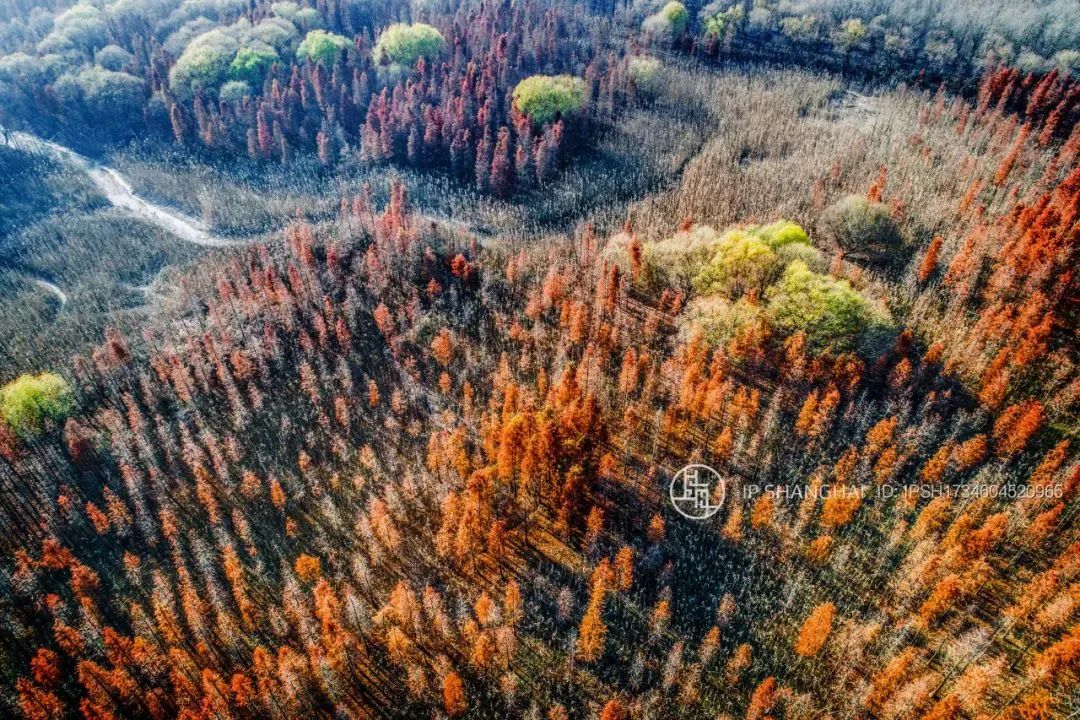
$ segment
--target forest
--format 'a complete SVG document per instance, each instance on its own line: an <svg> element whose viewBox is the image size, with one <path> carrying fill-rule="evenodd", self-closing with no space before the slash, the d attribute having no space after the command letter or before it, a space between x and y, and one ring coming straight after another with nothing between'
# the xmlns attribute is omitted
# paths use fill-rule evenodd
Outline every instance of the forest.
<svg viewBox="0 0 1080 720"><path fill-rule="evenodd" d="M1080 710L1080 6L1071 0L670 0L0 0L0 717L40 720L244 720L257 718L619 720L1070 720Z"/></svg>

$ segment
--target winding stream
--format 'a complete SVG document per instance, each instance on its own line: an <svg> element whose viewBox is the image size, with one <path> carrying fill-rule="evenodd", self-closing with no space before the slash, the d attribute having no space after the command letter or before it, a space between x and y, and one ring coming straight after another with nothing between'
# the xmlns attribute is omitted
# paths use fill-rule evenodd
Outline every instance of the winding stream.
<svg viewBox="0 0 1080 720"><path fill-rule="evenodd" d="M219 248L244 244L240 241L230 240L213 235L203 223L196 219L166 207L151 202L137 195L125 178L113 168L100 164L64 146L21 131L7 131L0 129L0 143L21 150L48 155L70 163L83 170L111 205L125 210L136 216L169 232L181 240L209 248ZM68 301L67 293L48 278L24 273L27 279L42 289L58 298L62 308Z"/></svg>
<svg viewBox="0 0 1080 720"><path fill-rule="evenodd" d="M0 137L1 143L18 149L45 154L68 161L86 172L95 185L111 204L124 209L139 217L168 231L185 241L202 246L214 248L236 245L241 243L212 235L202 222L171 209L151 202L137 195L127 181L114 169L96 162L64 146L21 131L4 131Z"/></svg>

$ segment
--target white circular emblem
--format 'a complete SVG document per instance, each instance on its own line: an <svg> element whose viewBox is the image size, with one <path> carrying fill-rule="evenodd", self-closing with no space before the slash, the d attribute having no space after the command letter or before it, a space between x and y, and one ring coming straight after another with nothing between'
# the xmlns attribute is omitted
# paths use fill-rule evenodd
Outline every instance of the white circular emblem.
<svg viewBox="0 0 1080 720"><path fill-rule="evenodd" d="M673 476L669 489L669 497L676 511L688 519L697 520L705 520L716 514L722 508L726 495L726 482L719 472L707 465L691 464L681 469Z"/></svg>

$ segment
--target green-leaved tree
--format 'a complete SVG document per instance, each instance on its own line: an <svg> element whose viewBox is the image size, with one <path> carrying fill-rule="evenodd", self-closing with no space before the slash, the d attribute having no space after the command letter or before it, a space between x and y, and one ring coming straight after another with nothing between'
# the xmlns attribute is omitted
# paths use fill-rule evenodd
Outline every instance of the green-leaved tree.
<svg viewBox="0 0 1080 720"><path fill-rule="evenodd" d="M5 423L18 433L25 435L40 433L45 427L47 421L61 421L69 414L73 405L72 389L64 378L57 374L49 372L44 372L38 375L23 374L0 389L0 413Z"/></svg>

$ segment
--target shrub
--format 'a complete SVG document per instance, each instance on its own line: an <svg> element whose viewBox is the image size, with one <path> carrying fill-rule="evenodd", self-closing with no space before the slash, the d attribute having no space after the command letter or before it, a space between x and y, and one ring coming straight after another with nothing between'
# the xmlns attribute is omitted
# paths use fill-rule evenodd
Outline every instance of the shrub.
<svg viewBox="0 0 1080 720"><path fill-rule="evenodd" d="M447 44L442 34L433 26L423 23L407 24L397 23L389 26L381 33L373 50L373 58L377 64L397 64L412 68L421 57L430 60L436 58L446 50Z"/></svg>
<svg viewBox="0 0 1080 720"><path fill-rule="evenodd" d="M287 20L292 20L300 9L300 7L296 2L288 1L273 3L271 9L277 17Z"/></svg>
<svg viewBox="0 0 1080 720"><path fill-rule="evenodd" d="M78 74L76 80L88 110L97 117L123 123L138 115L146 94L144 81L130 74L94 67L85 69Z"/></svg>
<svg viewBox="0 0 1080 720"><path fill-rule="evenodd" d="M700 225L678 233L660 242L647 244L644 249L644 270L642 280L646 286L655 289L674 287L704 295L719 294L735 298L752 289L762 291L778 277L785 264L792 260L801 260L814 267L821 265L820 255L810 244L808 235L802 227L789 221L783 220L769 225L729 230L721 235L712 227Z"/></svg>
<svg viewBox="0 0 1080 720"><path fill-rule="evenodd" d="M261 83L266 72L278 59L278 54L272 47L258 40L248 45L240 48L237 52L230 65L229 76L232 80L242 81L251 85L257 85Z"/></svg>
<svg viewBox="0 0 1080 720"><path fill-rule="evenodd" d="M818 250L809 244L795 243L789 243L779 247L776 251L783 267L796 260L803 262L812 270L816 272L827 272L828 264Z"/></svg>
<svg viewBox="0 0 1080 720"><path fill-rule="evenodd" d="M5 82L27 88L31 88L41 80L41 71L38 59L34 57L21 52L17 52L0 58L0 82Z"/></svg>
<svg viewBox="0 0 1080 720"><path fill-rule="evenodd" d="M322 17L315 8L307 7L301 9L293 16L292 20L300 29L313 29L322 24Z"/></svg>
<svg viewBox="0 0 1080 720"><path fill-rule="evenodd" d="M764 314L762 307L743 298L733 302L720 296L695 297L686 306L684 331L699 332L705 340L714 345L724 344L737 335L742 328L761 322Z"/></svg>
<svg viewBox="0 0 1080 720"><path fill-rule="evenodd" d="M219 98L222 102L233 103L237 103L251 96L252 92L251 88L247 82L235 80L224 83L219 92Z"/></svg>
<svg viewBox="0 0 1080 720"><path fill-rule="evenodd" d="M861 19L857 18L851 18L842 23L836 34L836 40L837 44L846 49L850 49L859 44L866 38L868 31L867 27Z"/></svg>
<svg viewBox="0 0 1080 720"><path fill-rule="evenodd" d="M701 225L678 233L659 242L645 244L643 251L643 264L642 283L655 292L667 287L690 290L694 280L708 262L720 238L712 227Z"/></svg>
<svg viewBox="0 0 1080 720"><path fill-rule="evenodd" d="M586 83L580 78L568 75L553 76L535 75L520 81L513 91L513 98L516 108L537 124L546 124L566 115L579 111L585 105L586 93Z"/></svg>
<svg viewBox="0 0 1080 720"><path fill-rule="evenodd" d="M183 25L167 37L163 44L163 48L171 55L179 57L196 38L219 28L211 21L204 17L199 17Z"/></svg>
<svg viewBox="0 0 1080 720"><path fill-rule="evenodd" d="M805 15L798 17L786 17L781 20L781 28L783 33L792 39L801 40L808 40L818 37L820 33L820 24L818 18L812 15Z"/></svg>
<svg viewBox="0 0 1080 720"><path fill-rule="evenodd" d="M193 39L178 59L170 72L170 87L178 94L188 96L200 89L214 89L225 79L231 63L237 51L237 40L219 30L212 30Z"/></svg>
<svg viewBox="0 0 1080 720"><path fill-rule="evenodd" d="M724 2L720 0L715 0L699 10L698 17L706 36L724 37L734 30L735 26L742 21L745 15L742 6L736 4L724 9Z"/></svg>
<svg viewBox="0 0 1080 720"><path fill-rule="evenodd" d="M689 18L689 14L684 5L674 0L663 7L658 13L647 18L643 24L643 29L649 34L655 36L662 36L672 39L679 37L685 32Z"/></svg>
<svg viewBox="0 0 1080 720"><path fill-rule="evenodd" d="M1080 51L1068 49L1059 51L1054 55L1053 59L1058 68L1065 73L1074 73L1080 70Z"/></svg>
<svg viewBox="0 0 1080 720"><path fill-rule="evenodd" d="M97 65L107 70L115 71L119 71L130 64L133 59L133 55L117 45L107 45L95 53L95 61Z"/></svg>
<svg viewBox="0 0 1080 720"><path fill-rule="evenodd" d="M670 24L673 36L680 36L685 32L689 18L689 13L684 5L676 0L672 0L666 4L660 13Z"/></svg>
<svg viewBox="0 0 1080 720"><path fill-rule="evenodd" d="M105 45L108 38L108 27L107 18L101 10L89 4L81 3L73 6L56 17L53 28L53 33L65 39L77 47L89 50Z"/></svg>
<svg viewBox="0 0 1080 720"><path fill-rule="evenodd" d="M886 262L896 259L895 255L901 244L901 237L887 207L882 203L870 201L864 196L852 195L841 200L826 211L822 219L823 229L845 253L857 259L864 259L879 262Z"/></svg>
<svg viewBox="0 0 1080 720"><path fill-rule="evenodd" d="M1048 63L1046 59L1036 53L1025 50L1018 55L1014 64L1016 68L1026 73L1033 73L1044 72L1047 68Z"/></svg>
<svg viewBox="0 0 1080 720"><path fill-rule="evenodd" d="M281 53L286 51L298 35L296 27L289 21L279 17L272 17L264 19L252 28L249 34L250 40L264 43Z"/></svg>
<svg viewBox="0 0 1080 720"><path fill-rule="evenodd" d="M870 324L873 315L868 301L845 280L836 280L826 275L813 272L802 261L793 261L785 270L779 282L765 291L768 302L767 310L773 324L787 334L805 332L809 343L816 350L847 350L853 346L859 333Z"/></svg>
<svg viewBox="0 0 1080 720"><path fill-rule="evenodd" d="M637 89L641 92L648 94L653 94L659 91L660 87L659 75L662 68L662 62L657 58L645 56L637 56L630 58L627 68L629 76Z"/></svg>
<svg viewBox="0 0 1080 720"><path fill-rule="evenodd" d="M321 30L311 30L306 36L297 49L297 58L305 59L315 63L321 62L325 65L332 63L340 52L352 47L352 42L343 36Z"/></svg>
<svg viewBox="0 0 1080 720"><path fill-rule="evenodd" d="M0 416L14 430L22 434L34 434L42 431L47 420L58 421L63 420L71 410L73 403L71 388L63 377L54 373L45 372L36 376L23 375L0 389Z"/></svg>

